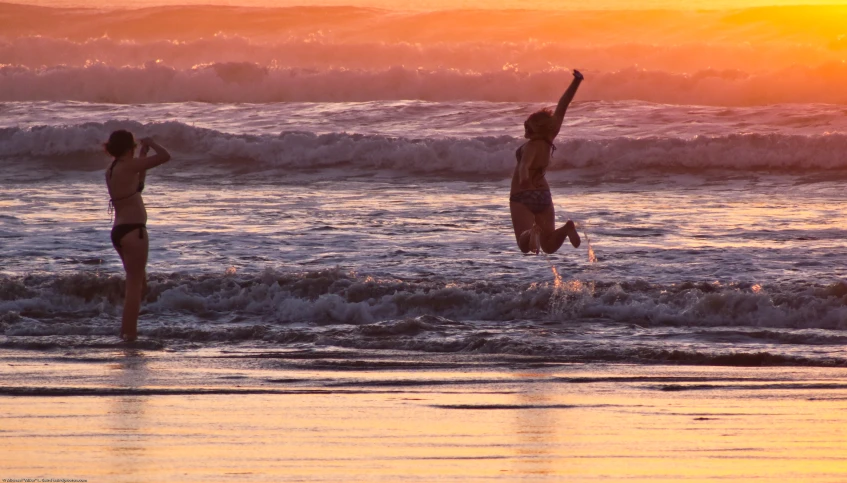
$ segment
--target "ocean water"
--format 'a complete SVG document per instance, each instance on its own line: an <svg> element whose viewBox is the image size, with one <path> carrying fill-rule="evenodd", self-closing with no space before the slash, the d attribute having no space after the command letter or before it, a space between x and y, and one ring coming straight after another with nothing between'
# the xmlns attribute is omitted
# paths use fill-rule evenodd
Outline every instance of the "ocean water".
<svg viewBox="0 0 847 483"><path fill-rule="evenodd" d="M380 4L329 8L153 7L141 10L67 9L0 4L0 226L0 346L22 350L88 352L116 347L122 300L122 269L111 246L103 172L109 162L100 145L115 128L154 137L173 152L173 161L150 172L144 198L149 210L150 282L139 325L142 348L152 350L338 350L338 358L349 362L397 352L435 359L466 355L494 364L526 358L533 361L836 366L847 365L847 263L844 183L847 178L847 108L843 6L629 11L611 1L603 12L575 8L543 12L529 10L393 11ZM508 210L509 183L527 114L553 104L570 81L570 67L581 67L588 77L568 113L549 174L559 223L576 220L585 243L550 256L522 255L516 247ZM183 29L180 18L196 19Z"/></svg>

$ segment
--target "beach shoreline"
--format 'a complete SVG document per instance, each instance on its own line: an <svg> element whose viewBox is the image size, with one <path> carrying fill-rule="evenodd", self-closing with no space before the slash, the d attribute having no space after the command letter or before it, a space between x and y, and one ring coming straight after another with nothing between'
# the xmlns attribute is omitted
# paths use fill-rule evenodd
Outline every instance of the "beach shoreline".
<svg viewBox="0 0 847 483"><path fill-rule="evenodd" d="M771 481L843 481L847 476L844 423L847 418L847 369L538 363L515 360L496 365L482 363L482 354L419 355L399 351L351 355L342 350L242 350L230 348L175 352L112 348L76 355L71 352L4 351L0 376L2 478L83 479L89 481L480 481L492 480L577 481L739 481L755 478Z"/></svg>

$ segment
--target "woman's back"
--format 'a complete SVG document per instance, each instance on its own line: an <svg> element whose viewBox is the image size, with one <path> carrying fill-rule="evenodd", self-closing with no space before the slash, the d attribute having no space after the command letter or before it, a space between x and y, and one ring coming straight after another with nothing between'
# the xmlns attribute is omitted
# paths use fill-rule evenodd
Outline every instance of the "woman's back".
<svg viewBox="0 0 847 483"><path fill-rule="evenodd" d="M105 172L107 187L115 213L114 225L147 222L147 214L141 194L143 186L141 173L128 167L126 162L115 160Z"/></svg>
<svg viewBox="0 0 847 483"><path fill-rule="evenodd" d="M553 145L547 141L542 139L533 139L521 146L516 152L517 164L513 176L511 188L511 193L516 193L527 190L550 189L545 177L546 171L550 164ZM528 162L529 178L527 183L521 184L519 174L520 164L524 161ZM528 155L529 159L524 160Z"/></svg>

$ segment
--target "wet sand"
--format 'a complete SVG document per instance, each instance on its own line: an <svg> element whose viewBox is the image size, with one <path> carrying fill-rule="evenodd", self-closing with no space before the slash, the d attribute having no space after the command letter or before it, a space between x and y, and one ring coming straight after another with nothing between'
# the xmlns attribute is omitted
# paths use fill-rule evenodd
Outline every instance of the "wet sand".
<svg viewBox="0 0 847 483"><path fill-rule="evenodd" d="M799 481L838 482L847 480L847 370L824 368L749 368L560 364L519 359L496 368L484 364L484 356L406 356L401 353L354 359L332 351L173 352L105 349L93 355L6 350L0 359L0 477L85 479L89 482L230 481L608 481Z"/></svg>

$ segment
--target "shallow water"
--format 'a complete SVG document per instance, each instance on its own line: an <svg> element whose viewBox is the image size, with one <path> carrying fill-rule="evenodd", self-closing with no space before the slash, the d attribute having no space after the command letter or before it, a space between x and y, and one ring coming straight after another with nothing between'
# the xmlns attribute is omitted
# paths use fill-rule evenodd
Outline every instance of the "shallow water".
<svg viewBox="0 0 847 483"><path fill-rule="evenodd" d="M505 361L478 354L421 356L406 352L317 350L208 350L168 352L108 348L53 355L47 359L30 351L5 350L0 361L0 412L4 430L0 443L6 457L1 465L8 476L124 481L228 481L271 478L282 481L432 481L534 480L619 481L743 481L755 478L836 482L845 478L844 421L845 388L843 369L799 368L732 368L581 364L552 364L517 356Z"/></svg>

